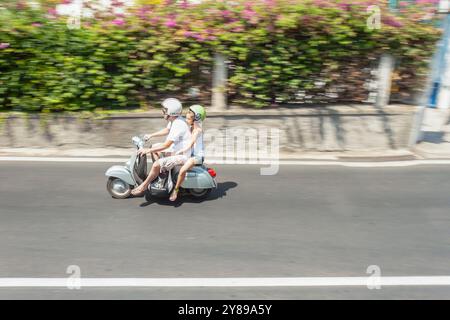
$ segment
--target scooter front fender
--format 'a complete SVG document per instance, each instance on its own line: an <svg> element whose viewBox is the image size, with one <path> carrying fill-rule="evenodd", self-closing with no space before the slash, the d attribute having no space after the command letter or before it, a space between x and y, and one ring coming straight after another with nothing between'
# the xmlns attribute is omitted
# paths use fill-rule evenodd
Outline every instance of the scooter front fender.
<svg viewBox="0 0 450 320"><path fill-rule="evenodd" d="M135 186L136 184L132 174L129 169L124 166L116 165L111 167L106 171L105 175L109 177L115 177L120 179L124 181L130 185Z"/></svg>

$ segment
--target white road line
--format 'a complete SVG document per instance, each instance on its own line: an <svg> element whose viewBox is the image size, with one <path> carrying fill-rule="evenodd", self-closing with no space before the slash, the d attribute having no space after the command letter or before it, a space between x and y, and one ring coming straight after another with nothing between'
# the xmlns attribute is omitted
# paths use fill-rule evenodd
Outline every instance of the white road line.
<svg viewBox="0 0 450 320"><path fill-rule="evenodd" d="M293 277L271 278L0 278L0 287L69 287L73 286L88 287L306 287L329 286L450 286L450 276L393 276L389 277Z"/></svg>
<svg viewBox="0 0 450 320"><path fill-rule="evenodd" d="M226 164L249 165L286 165L309 166L333 166L356 167L368 168L371 167L404 167L420 165L450 165L450 160L415 160L393 161L365 162L355 161L305 160L280 160L242 161L209 159L206 164ZM5 156L0 157L0 161L23 162L81 162L104 163L118 163L118 164L126 162L129 158L115 158L93 157L10 157Z"/></svg>

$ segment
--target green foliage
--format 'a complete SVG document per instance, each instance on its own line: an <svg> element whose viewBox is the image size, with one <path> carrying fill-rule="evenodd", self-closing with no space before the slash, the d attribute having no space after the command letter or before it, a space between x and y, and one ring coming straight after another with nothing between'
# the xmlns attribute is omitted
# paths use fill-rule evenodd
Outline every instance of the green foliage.
<svg viewBox="0 0 450 320"><path fill-rule="evenodd" d="M146 6L134 8L124 17L97 12L93 19L83 19L81 29L67 28L67 17L60 17L47 11L29 8L16 1L10 5L0 6L0 110L48 112L105 110L142 107L167 95L184 95L192 85L207 93L211 80L209 74L213 53L219 51L226 54L230 62L229 94L237 101L258 107L295 100L299 92L318 97L331 88L339 87L347 80L347 84L363 87L363 79L366 75L360 71L369 66L386 50L395 54L401 61L399 74L407 79L408 87L417 86L426 69L427 62L439 33L431 24L423 22L417 12L402 10L401 15L393 18L382 6L383 23L381 30L368 30L366 22L368 17L366 0L329 1L313 0L240 1L227 4L217 1L205 1L198 5L170 2L146 1ZM340 94L339 99L361 100L357 87ZM317 82L323 83L322 87L317 88ZM348 80L362 78L360 82Z"/></svg>

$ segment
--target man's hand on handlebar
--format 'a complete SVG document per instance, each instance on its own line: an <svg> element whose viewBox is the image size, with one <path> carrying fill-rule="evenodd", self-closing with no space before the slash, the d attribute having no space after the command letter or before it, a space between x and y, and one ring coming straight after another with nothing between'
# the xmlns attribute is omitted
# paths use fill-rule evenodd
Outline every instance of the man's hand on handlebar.
<svg viewBox="0 0 450 320"><path fill-rule="evenodd" d="M140 156L150 153L150 149L148 148L142 148L140 149L139 149L137 153L138 153L139 157Z"/></svg>

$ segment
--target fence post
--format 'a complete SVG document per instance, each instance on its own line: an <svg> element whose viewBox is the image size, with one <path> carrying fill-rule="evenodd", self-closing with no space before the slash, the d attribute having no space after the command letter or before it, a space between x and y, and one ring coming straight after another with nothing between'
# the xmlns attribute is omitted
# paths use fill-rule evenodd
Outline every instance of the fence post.
<svg viewBox="0 0 450 320"><path fill-rule="evenodd" d="M378 69L378 74L377 78L378 86L376 101L376 107L381 108L385 107L389 103L391 90L392 74L394 67L394 57L389 54L383 54L381 57Z"/></svg>
<svg viewBox="0 0 450 320"><path fill-rule="evenodd" d="M227 109L227 97L226 93L227 79L227 74L226 57L220 53L216 53L214 56L214 60L212 80L213 81L212 86L212 96L211 107L216 110L222 110Z"/></svg>

